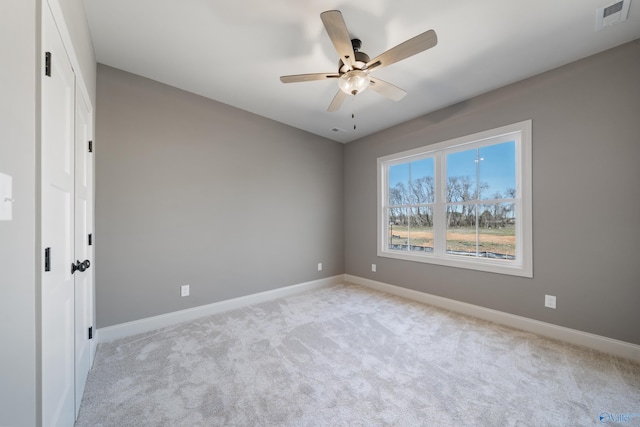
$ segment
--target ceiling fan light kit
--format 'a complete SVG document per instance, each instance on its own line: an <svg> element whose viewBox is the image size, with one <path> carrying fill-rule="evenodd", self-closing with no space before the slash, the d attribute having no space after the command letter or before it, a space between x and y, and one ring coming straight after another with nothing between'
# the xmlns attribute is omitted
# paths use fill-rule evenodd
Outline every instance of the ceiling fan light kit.
<svg viewBox="0 0 640 427"><path fill-rule="evenodd" d="M340 88L344 93L348 94L355 95L365 90L369 87L370 83L370 79L368 74L361 70L352 70L345 73L339 78L338 83Z"/></svg>
<svg viewBox="0 0 640 427"><path fill-rule="evenodd" d="M388 50L371 60L367 54L359 51L362 42L358 39L351 40L340 10L332 10L321 13L321 19L330 38L339 56L338 73L321 73L281 76L280 80L284 83L289 83L331 79L338 79L339 90L329 106L328 111L337 111L345 100L347 95L356 95L370 87L378 93L394 101L398 101L406 95L405 91L385 81L370 76L372 70L395 63L435 46L437 42L437 37L434 31L430 30L404 42Z"/></svg>

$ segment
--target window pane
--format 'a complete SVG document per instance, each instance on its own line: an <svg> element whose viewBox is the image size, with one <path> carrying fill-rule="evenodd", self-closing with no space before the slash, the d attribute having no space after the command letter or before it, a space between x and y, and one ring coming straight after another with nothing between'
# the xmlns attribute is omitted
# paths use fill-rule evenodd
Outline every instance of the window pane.
<svg viewBox="0 0 640 427"><path fill-rule="evenodd" d="M430 207L416 207L411 209L410 226L408 236L409 237L408 242L409 250L423 252L433 252L433 209Z"/></svg>
<svg viewBox="0 0 640 427"><path fill-rule="evenodd" d="M465 256L477 256L477 241L476 218L476 210L475 205L447 205L447 212L446 252L449 254Z"/></svg>
<svg viewBox="0 0 640 427"><path fill-rule="evenodd" d="M408 203L409 192L410 170L409 163L398 164L400 165L389 166L389 205L402 205Z"/></svg>
<svg viewBox="0 0 640 427"><path fill-rule="evenodd" d="M487 146L479 149L479 174L481 185L479 199L484 200L490 199L511 198L515 198L516 178L516 168L515 141Z"/></svg>
<svg viewBox="0 0 640 427"><path fill-rule="evenodd" d="M474 149L450 154L446 155L447 182L446 202L460 202L474 200L476 199L476 193L477 171L476 162L479 150Z"/></svg>
<svg viewBox="0 0 640 427"><path fill-rule="evenodd" d="M411 191L411 202L420 204L425 203L434 203L434 158L426 158L420 160L414 161L410 163Z"/></svg>
<svg viewBox="0 0 640 427"><path fill-rule="evenodd" d="M480 210L478 229L479 249L479 256L497 259L515 260L516 258L515 207L514 203L494 203L496 204L481 205Z"/></svg>
<svg viewBox="0 0 640 427"><path fill-rule="evenodd" d="M408 208L389 208L389 235L387 239L389 247L389 249L398 250L408 250L407 242L408 240L408 229L409 215L407 214Z"/></svg>

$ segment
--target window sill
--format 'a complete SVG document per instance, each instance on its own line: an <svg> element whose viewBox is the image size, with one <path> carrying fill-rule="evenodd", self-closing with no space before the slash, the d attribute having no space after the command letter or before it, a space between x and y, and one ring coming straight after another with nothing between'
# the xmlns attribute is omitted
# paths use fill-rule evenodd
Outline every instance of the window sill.
<svg viewBox="0 0 640 427"><path fill-rule="evenodd" d="M506 261L494 260L483 257L478 258L472 257L463 258L453 255L438 256L430 253L418 253L378 250L377 256L382 257L408 261L439 265L457 268L469 269L479 271L530 278L534 278L532 268L519 264L506 264Z"/></svg>

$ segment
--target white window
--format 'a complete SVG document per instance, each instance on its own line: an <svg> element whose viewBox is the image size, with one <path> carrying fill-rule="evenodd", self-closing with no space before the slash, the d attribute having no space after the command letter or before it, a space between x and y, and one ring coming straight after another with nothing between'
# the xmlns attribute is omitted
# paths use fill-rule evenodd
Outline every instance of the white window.
<svg viewBox="0 0 640 427"><path fill-rule="evenodd" d="M378 163L378 256L529 277L533 276L532 259L531 174L531 120L379 158Z"/></svg>

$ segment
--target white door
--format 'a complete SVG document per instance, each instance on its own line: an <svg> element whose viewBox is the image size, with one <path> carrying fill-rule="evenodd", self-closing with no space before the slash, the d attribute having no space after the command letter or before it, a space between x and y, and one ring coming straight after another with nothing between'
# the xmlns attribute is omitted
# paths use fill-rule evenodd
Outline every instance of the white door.
<svg viewBox="0 0 640 427"><path fill-rule="evenodd" d="M77 416L91 363L92 359L92 347L89 335L89 328L93 326L93 234L92 230L93 222L93 163L89 145L92 144L92 112L90 104L79 89L76 96L75 173L75 260L86 265L74 273L75 285L75 410Z"/></svg>
<svg viewBox="0 0 640 427"><path fill-rule="evenodd" d="M41 332L42 420L42 426L73 426L75 418L74 402L74 283L71 268L74 246L74 123L75 77L52 15L45 2L43 2L42 19L42 39L43 61L41 104L42 108L41 183L41 234L43 257L41 288ZM50 67L46 67L46 59L50 55Z"/></svg>

